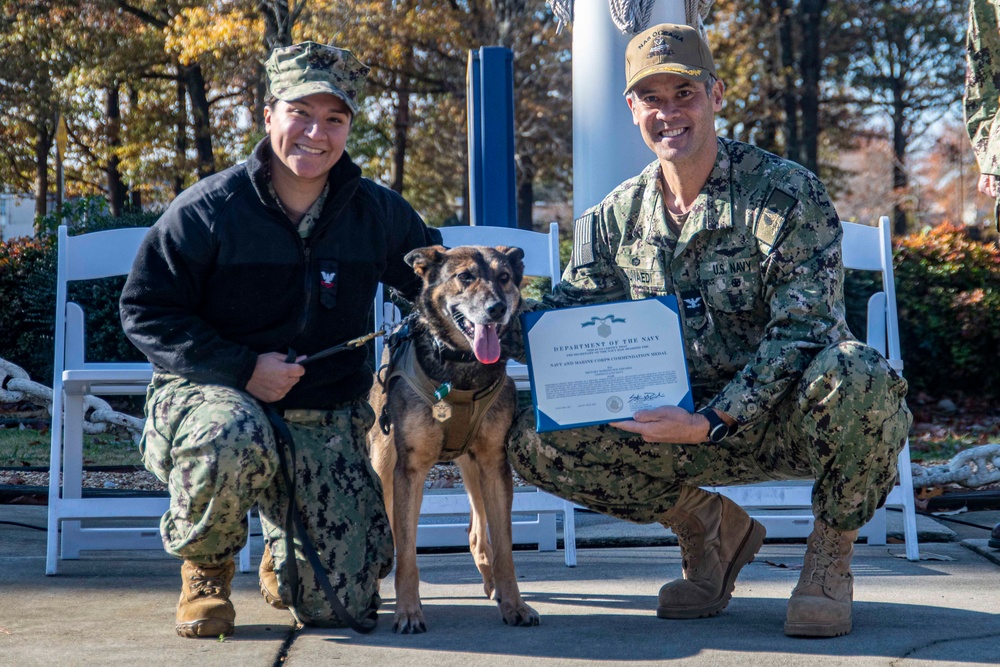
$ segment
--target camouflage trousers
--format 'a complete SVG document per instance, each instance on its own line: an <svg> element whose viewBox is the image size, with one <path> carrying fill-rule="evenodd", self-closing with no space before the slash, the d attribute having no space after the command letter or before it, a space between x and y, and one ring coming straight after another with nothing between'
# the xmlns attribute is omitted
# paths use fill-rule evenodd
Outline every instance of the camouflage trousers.
<svg viewBox="0 0 1000 667"><path fill-rule="evenodd" d="M147 419L140 446L145 466L169 487L170 505L160 524L165 550L176 557L212 565L234 557L246 543L248 535L247 511L258 505L266 545L273 557L281 597L300 623L332 627L342 625L326 598L297 534L294 541L300 603L294 607L288 574L285 524L290 499L280 472L280 452L270 424L259 404L249 394L227 387L194 383L176 376L155 374L145 402ZM286 411L285 418L295 442L294 499L311 541L342 604L354 618L364 618L378 607L377 583L392 567L393 544L380 484L367 455L365 436L374 421L373 410L360 398L332 411Z"/></svg>
<svg viewBox="0 0 1000 667"><path fill-rule="evenodd" d="M814 515L836 529L852 530L864 525L884 502L896 478L896 462L912 420L904 400L906 384L875 349L855 342L847 342L822 350L771 416L716 444L673 445L644 442L641 437L604 425L536 434L533 411L520 413L507 442L512 465L525 480L543 489L603 513L638 523L662 522L664 514L674 505L683 486L711 486L795 479L814 479L812 494Z"/></svg>

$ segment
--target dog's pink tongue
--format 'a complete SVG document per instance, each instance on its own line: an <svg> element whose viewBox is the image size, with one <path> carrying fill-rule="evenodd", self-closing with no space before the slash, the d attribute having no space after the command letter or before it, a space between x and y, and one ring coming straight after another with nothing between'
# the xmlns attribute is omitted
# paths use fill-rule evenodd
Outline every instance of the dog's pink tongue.
<svg viewBox="0 0 1000 667"><path fill-rule="evenodd" d="M500 345L496 331L496 325L486 325L477 323L475 326L473 346L474 353L476 357L481 363L490 364L496 363L500 356Z"/></svg>

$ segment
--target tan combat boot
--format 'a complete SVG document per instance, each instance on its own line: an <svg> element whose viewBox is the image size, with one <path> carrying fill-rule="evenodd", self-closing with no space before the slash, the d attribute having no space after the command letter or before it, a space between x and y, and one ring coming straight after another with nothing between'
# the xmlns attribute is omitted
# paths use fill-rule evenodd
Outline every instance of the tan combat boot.
<svg viewBox="0 0 1000 667"><path fill-rule="evenodd" d="M853 593L853 576L850 570L854 544L859 531L837 531L817 518L807 542L807 549L798 584L793 591L788 607L784 633L789 636L814 637L833 637L848 634L852 631L851 608Z"/></svg>
<svg viewBox="0 0 1000 667"><path fill-rule="evenodd" d="M683 578L669 582L659 590L657 617L672 619L687 619L713 616L726 607L735 587L735 581L741 569L751 561L764 542L765 527L751 518L737 505L727 498L693 487L684 487L676 504L664 517L663 523L674 531L678 538L683 560Z"/></svg>
<svg viewBox="0 0 1000 667"><path fill-rule="evenodd" d="M263 556L259 568L260 591L267 603L276 609L283 610L287 609L279 594L279 588L277 579L274 569L274 564L271 553L269 548L265 545Z"/></svg>
<svg viewBox="0 0 1000 667"><path fill-rule="evenodd" d="M181 568L182 582L182 590L176 613L176 630L179 635L186 638L229 636L234 630L235 610L230 600L231 584L235 567L232 559L220 565L207 565L185 560Z"/></svg>

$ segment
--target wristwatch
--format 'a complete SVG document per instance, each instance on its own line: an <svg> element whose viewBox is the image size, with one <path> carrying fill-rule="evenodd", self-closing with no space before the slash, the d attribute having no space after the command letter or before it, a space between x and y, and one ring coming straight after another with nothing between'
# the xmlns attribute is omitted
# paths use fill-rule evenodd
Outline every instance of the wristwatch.
<svg viewBox="0 0 1000 667"><path fill-rule="evenodd" d="M696 412L706 417L709 422L708 441L712 443L720 443L735 430L719 417L715 410L709 407L705 407Z"/></svg>

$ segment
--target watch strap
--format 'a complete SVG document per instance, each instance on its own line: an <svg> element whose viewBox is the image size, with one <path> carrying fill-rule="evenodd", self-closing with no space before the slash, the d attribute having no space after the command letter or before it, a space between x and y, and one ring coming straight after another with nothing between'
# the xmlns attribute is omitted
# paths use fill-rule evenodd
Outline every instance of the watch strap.
<svg viewBox="0 0 1000 667"><path fill-rule="evenodd" d="M719 443L731 434L733 429L723 420L719 417L715 410L709 407L705 407L697 411L698 413L704 415L709 422L708 441L715 443Z"/></svg>

